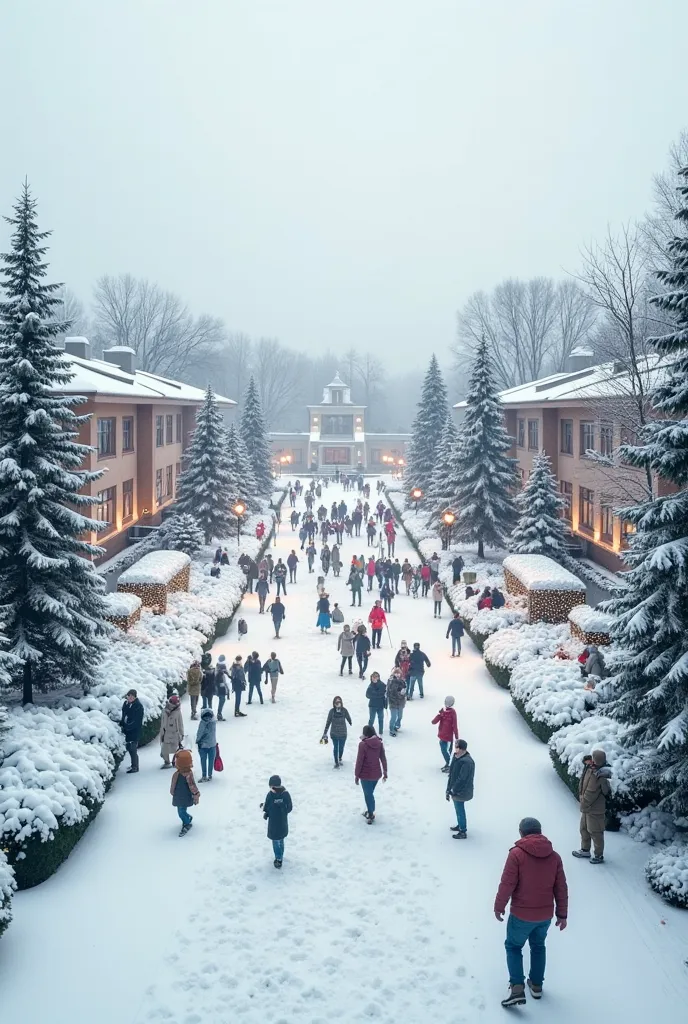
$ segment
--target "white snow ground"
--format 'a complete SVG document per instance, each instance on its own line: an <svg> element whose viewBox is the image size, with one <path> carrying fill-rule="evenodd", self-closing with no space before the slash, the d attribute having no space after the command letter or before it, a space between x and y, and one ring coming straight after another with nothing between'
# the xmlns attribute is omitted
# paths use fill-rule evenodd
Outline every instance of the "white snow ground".
<svg viewBox="0 0 688 1024"><path fill-rule="evenodd" d="M503 862L521 816L536 815L563 857L570 887L570 927L550 933L545 999L512 1012L521 1019L576 1024L588 1014L607 1021L681 1020L688 996L688 914L667 907L647 888L642 871L652 850L619 834L607 835L607 863L599 869L570 858L577 841L578 808L550 765L547 748L532 735L504 691L495 685L469 640L460 659L452 661L445 633L449 610L435 623L431 601L398 596L389 620L393 640L420 641L433 664L426 676L426 698L408 704L400 736L386 739L390 782L377 785L378 818L373 827L365 825L363 798L352 771L360 727L368 721L362 681L339 677L335 630L323 637L315 627L315 576L302 561L296 587L289 587L283 639L273 642L270 618L257 616L257 597L247 597L241 610L249 625L248 638L238 644L236 630L216 644L213 654L277 650L285 668L275 705L251 705L246 718L217 726L226 770L203 789L192 832L182 840L155 743L142 752L139 779L120 772L96 822L55 878L14 898L15 920L0 945L0 1017L8 1021L201 1024L275 1024L376 1021L502 1021L507 978L503 950L504 929L491 910ZM469 839L452 841L453 810L444 800L445 780L432 718L448 692L456 696L460 728L476 761L476 797L468 806ZM276 871L259 806L273 772L280 773L294 800L283 870ZM327 712L336 693L342 694L354 720L340 773L332 769L331 746L318 745ZM349 613L345 570L339 580L328 579L331 597ZM285 521L275 553L285 556L298 542ZM390 647L375 653L370 669L389 670ZM397 541L397 555L414 554L402 534ZM326 506L342 493L331 486L323 495ZM343 560L348 564L355 546L344 541Z"/></svg>

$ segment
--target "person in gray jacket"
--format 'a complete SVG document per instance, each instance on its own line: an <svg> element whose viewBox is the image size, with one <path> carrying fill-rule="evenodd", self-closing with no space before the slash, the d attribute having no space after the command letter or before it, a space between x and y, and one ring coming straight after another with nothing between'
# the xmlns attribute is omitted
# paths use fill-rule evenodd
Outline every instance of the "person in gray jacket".
<svg viewBox="0 0 688 1024"><path fill-rule="evenodd" d="M197 730L196 741L199 750L202 772L201 783L212 780L213 769L216 752L216 722L212 708L204 708L201 713L201 719Z"/></svg>
<svg viewBox="0 0 688 1024"><path fill-rule="evenodd" d="M389 722L389 726L390 736L395 737L401 727L401 723L406 701L406 683L403 677L402 671L399 667L395 667L387 683L386 691L387 695L387 701L390 713Z"/></svg>
<svg viewBox="0 0 688 1024"><path fill-rule="evenodd" d="M348 660L348 673L352 675L352 661L354 653L354 636L348 624L344 624L342 633L339 635L337 648L341 654L340 677L343 673L345 664Z"/></svg>
<svg viewBox="0 0 688 1024"><path fill-rule="evenodd" d="M352 726L352 721L348 711L343 705L341 696L335 696L332 707L329 711L321 742L327 742L328 731L332 740L334 763L334 768L340 768L342 764L342 756L347 737L347 723Z"/></svg>
<svg viewBox="0 0 688 1024"><path fill-rule="evenodd" d="M464 839L467 835L467 826L465 810L465 803L473 798L475 766L474 762L467 748L467 743L465 739L460 739L456 742L448 776L446 795L446 801L453 800L458 825L451 827L455 839Z"/></svg>
<svg viewBox="0 0 688 1024"><path fill-rule="evenodd" d="M603 679L606 673L606 668L603 655L595 643L587 646L588 653L588 657L585 662L581 667L582 674L586 678L594 677L597 679Z"/></svg>
<svg viewBox="0 0 688 1024"><path fill-rule="evenodd" d="M259 601L259 614L264 614L265 610L265 604L267 595L270 593L270 586L266 574L261 574L261 575L256 584L256 591Z"/></svg>

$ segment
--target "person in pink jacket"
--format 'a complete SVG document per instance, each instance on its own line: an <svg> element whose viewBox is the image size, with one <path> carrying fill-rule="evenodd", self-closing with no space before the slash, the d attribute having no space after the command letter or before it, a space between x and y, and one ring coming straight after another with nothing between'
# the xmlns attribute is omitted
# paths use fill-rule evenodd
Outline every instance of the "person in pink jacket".
<svg viewBox="0 0 688 1024"><path fill-rule="evenodd" d="M368 824L372 824L375 819L375 806L374 791L378 781L382 776L383 782L387 782L387 762L383 742L376 734L373 726L363 726L361 740L359 744L355 768L355 783L362 786L367 809L364 814Z"/></svg>
<svg viewBox="0 0 688 1024"><path fill-rule="evenodd" d="M432 720L432 724L438 724L438 738L441 751L445 764L441 770L446 773L449 771L453 741L459 739L457 715L454 707L455 699L452 695L445 697L444 706Z"/></svg>

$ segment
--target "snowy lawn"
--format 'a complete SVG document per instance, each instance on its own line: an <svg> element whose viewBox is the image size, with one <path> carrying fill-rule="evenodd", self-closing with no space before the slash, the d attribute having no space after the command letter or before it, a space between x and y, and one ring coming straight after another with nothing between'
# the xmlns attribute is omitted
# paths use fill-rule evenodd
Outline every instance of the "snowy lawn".
<svg viewBox="0 0 688 1024"><path fill-rule="evenodd" d="M426 674L426 698L408 704L399 737L386 739L390 781L377 787L378 819L372 827L364 823L362 793L353 783L355 749L368 709L358 676L340 678L335 633L323 637L315 627L315 575L309 576L301 559L297 585L288 587L283 638L273 642L270 618L258 615L256 596L246 597L241 608L250 632L240 643L233 634L216 642L213 655L277 650L285 668L275 704L254 705L217 727L226 771L202 789L192 832L183 840L169 794L170 772L160 771L156 746L143 750L139 776L118 775L99 815L65 866L41 888L16 894L13 925L3 940L0 979L3 1019L24 1020L30 990L32 1019L64 1024L96 1019L100 1024L235 1022L262 1024L425 1021L431 1015L466 1024L506 1020L498 1001L505 995L504 926L495 921L492 906L504 860L523 814L536 815L563 858L570 885L569 928L549 937L545 1007L528 1007L519 1015L526 1021L541 1013L558 1024L580 1024L582 980L576 965L594 927L604 935L603 969L585 974L585 1004L608 1021L681 1020L688 997L688 975L683 964L688 940L688 916L664 904L643 881L648 849L622 833L607 835L606 865L598 870L569 856L578 843L578 807L549 765L547 750L529 731L505 692L492 684L481 658L467 640L461 658L452 660L445 634L449 613L433 621L431 601L397 596L388 622L394 643L419 640L433 664ZM445 781L433 718L447 693L455 694L460 729L476 761L476 795L467 807L469 839L452 841L453 811L444 799ZM283 871L275 871L260 808L272 772L280 773L294 800ZM342 771L333 771L331 747L319 745L328 708L340 692L353 718ZM332 599L349 612L345 574L328 582ZM299 543L284 524L275 554L284 556ZM376 651L370 667L389 672L393 650ZM51 951L41 962L41 985L35 985L36 945ZM364 542L344 544L344 559L366 550ZM398 535L398 555L413 557L407 539ZM183 700L190 740L196 731ZM651 983L630 985L629 978L651 979ZM342 493L330 486L327 503ZM364 594L365 616L372 602Z"/></svg>

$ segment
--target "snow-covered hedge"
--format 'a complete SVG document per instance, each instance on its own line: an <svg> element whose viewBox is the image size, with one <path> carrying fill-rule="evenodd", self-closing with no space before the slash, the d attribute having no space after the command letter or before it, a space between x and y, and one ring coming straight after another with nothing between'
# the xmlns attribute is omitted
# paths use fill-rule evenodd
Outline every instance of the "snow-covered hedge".
<svg viewBox="0 0 688 1024"><path fill-rule="evenodd" d="M568 618L569 622L574 623L583 633L595 632L608 634L611 629L613 621L612 616L586 604L574 606L569 613Z"/></svg>
<svg viewBox="0 0 688 1024"><path fill-rule="evenodd" d="M10 924L12 917L11 899L16 886L14 878L14 874L8 863L6 855L0 849L0 937Z"/></svg>
<svg viewBox="0 0 688 1024"><path fill-rule="evenodd" d="M511 675L510 689L513 702L535 734L546 743L555 731L573 723L580 722L589 717L594 709L598 699L595 691L587 691L577 663L550 658L537 658L518 662Z"/></svg>
<svg viewBox="0 0 688 1024"><path fill-rule="evenodd" d="M522 660L530 660L539 656L550 658L570 640L568 627L564 624L549 624L542 622L522 625L501 629L487 637L484 643L483 652L486 667L501 686L508 687L513 667Z"/></svg>
<svg viewBox="0 0 688 1024"><path fill-rule="evenodd" d="M142 605L140 597L132 593L120 592L113 592L103 597L107 614L109 618L127 618L136 612L141 610Z"/></svg>
<svg viewBox="0 0 688 1024"><path fill-rule="evenodd" d="M688 910L688 843L676 843L662 849L653 855L646 866L645 872L650 887L671 904Z"/></svg>
<svg viewBox="0 0 688 1024"><path fill-rule="evenodd" d="M680 838L680 832L673 814L661 810L653 803L641 809L620 816L620 830L625 832L636 841L646 843L652 846L661 844L665 845Z"/></svg>

